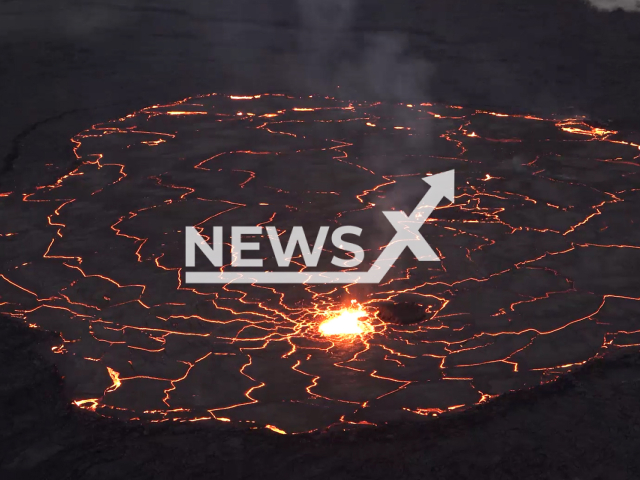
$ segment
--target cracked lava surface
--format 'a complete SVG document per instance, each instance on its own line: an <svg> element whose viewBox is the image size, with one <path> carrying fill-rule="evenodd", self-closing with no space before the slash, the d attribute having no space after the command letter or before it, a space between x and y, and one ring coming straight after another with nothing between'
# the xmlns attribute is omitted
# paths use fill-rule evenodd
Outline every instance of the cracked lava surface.
<svg viewBox="0 0 640 480"><path fill-rule="evenodd" d="M535 386L612 349L640 346L640 216L640 150L637 143L579 118L541 118L433 104L350 103L329 98L264 95L237 97L213 94L147 108L120 119L96 125L74 137L77 168L28 194L0 191L0 311L36 327L60 332L63 340L52 352L76 405L104 415L152 421L210 420L245 424L290 433L435 416L482 402L505 392ZM443 260L439 263L417 263L407 249L380 285L184 285L184 226L194 225L209 233L213 225L224 225L226 242L232 225L274 225L282 231L302 224L311 242L320 226L359 225L366 259L357 269L366 271L394 233L381 210L401 209L408 213L427 190L420 177L452 169L456 170L456 202L439 206L420 231ZM418 304L426 319L418 323L390 322L381 312L384 305L404 303ZM261 240L266 269L276 269L267 240ZM331 270L330 255L324 251L318 269ZM304 268L299 255L292 260L292 268ZM201 255L197 267L212 270Z"/></svg>

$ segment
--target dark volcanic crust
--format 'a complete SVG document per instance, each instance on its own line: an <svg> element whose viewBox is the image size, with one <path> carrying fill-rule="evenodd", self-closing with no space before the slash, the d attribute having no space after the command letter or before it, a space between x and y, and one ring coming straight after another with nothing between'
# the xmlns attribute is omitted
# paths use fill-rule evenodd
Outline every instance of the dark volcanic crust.
<svg viewBox="0 0 640 480"><path fill-rule="evenodd" d="M415 302L402 302L398 303L386 303L379 306L379 317L386 322L403 325L409 325L419 323L427 319L429 317L425 312L426 307Z"/></svg>

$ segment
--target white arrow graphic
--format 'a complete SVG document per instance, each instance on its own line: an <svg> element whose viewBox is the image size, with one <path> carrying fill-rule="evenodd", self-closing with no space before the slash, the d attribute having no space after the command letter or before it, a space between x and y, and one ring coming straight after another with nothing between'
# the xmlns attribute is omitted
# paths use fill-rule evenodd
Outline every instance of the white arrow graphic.
<svg viewBox="0 0 640 480"><path fill-rule="evenodd" d="M454 169L442 173L422 178L431 187L408 217L403 211L383 211L385 216L396 230L396 234L367 272L233 272L185 272L185 284L224 284L228 283L259 284L328 284L379 283L388 272L405 248L410 248L418 261L440 261L438 256L418 231L426 221L443 198L447 198L450 202L454 203L455 182Z"/></svg>

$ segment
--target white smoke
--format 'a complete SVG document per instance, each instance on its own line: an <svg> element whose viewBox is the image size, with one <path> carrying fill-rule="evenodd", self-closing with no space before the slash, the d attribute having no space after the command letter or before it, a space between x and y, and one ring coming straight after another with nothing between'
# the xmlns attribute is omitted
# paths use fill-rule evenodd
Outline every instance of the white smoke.
<svg viewBox="0 0 640 480"><path fill-rule="evenodd" d="M304 61L306 86L313 92L335 92L334 88L339 85L339 94L349 98L361 98L417 101L425 98L430 77L435 69L428 61L409 53L409 35L398 32L359 31L355 29L357 9L360 4L357 0L295 0L301 25L298 33L298 48Z"/></svg>
<svg viewBox="0 0 640 480"><path fill-rule="evenodd" d="M618 9L622 9L628 11L633 11L640 12L640 0L588 0L589 3L599 9L608 11L612 11Z"/></svg>

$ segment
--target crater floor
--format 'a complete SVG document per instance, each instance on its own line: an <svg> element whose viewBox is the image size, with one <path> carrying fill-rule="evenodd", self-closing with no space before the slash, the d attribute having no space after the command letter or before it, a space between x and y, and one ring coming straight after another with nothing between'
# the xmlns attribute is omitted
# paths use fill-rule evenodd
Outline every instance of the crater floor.
<svg viewBox="0 0 640 480"><path fill-rule="evenodd" d="M288 433L429 417L484 402L503 393L539 385L605 352L640 345L639 287L640 239L634 224L640 204L638 143L577 118L512 115L439 104L359 103L314 96L261 95L238 97L211 94L146 108L119 119L98 124L72 137L78 165L55 182L25 194L0 192L0 312L23 320L31 326L60 332L64 341L51 352L76 405L108 416L155 421L207 420L262 426ZM366 256L359 269L366 270L395 233L381 212L393 209L409 212L428 189L421 177L453 169L456 176L456 200L438 207L420 231L441 258L441 263L416 262L406 250L380 285L184 285L184 227L192 224L209 233L213 225L223 225L227 239L231 225L276 226L281 232L301 224L312 239L320 226L357 225ZM361 335L326 337L319 332L319 323L356 302L366 313L371 330ZM388 302L421 304L426 320L415 324L385 321L378 308ZM261 239L265 269L276 269L266 238ZM330 252L323 252L318 269L330 269ZM291 262L295 269L303 268L299 255ZM208 269L203 255L197 265Z"/></svg>

